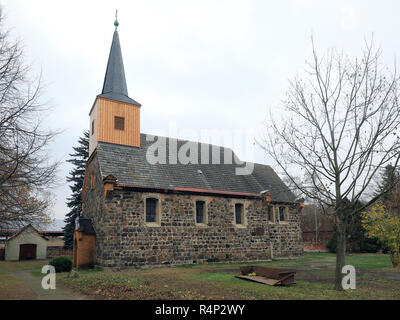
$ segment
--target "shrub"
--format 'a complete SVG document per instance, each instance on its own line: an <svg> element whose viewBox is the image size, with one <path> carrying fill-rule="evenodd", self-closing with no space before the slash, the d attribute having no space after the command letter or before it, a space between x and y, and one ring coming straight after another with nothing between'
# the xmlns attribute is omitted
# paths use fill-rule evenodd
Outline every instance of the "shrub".
<svg viewBox="0 0 400 320"><path fill-rule="evenodd" d="M72 267L72 261L70 258L66 257L56 257L49 261L49 264L55 267L56 272L67 272L71 271Z"/></svg>
<svg viewBox="0 0 400 320"><path fill-rule="evenodd" d="M337 239L337 234L338 233L334 232L332 237L328 242L326 246L329 252L332 253L336 253Z"/></svg>

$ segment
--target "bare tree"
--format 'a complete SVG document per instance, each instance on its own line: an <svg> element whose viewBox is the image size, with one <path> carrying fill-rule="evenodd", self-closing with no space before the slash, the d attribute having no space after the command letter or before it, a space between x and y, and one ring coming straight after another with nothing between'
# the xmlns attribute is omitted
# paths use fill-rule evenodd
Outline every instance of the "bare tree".
<svg viewBox="0 0 400 320"><path fill-rule="evenodd" d="M48 130L43 130L42 117L47 108L39 101L41 85L40 80L33 80L30 76L30 68L23 63L23 53L20 43L12 38L4 26L4 17L0 8L0 227L15 226L33 222L44 222L48 220L46 211L50 204L50 199L46 192L53 185L58 162L50 162L46 149L56 133Z"/></svg>
<svg viewBox="0 0 400 320"><path fill-rule="evenodd" d="M356 206L359 200L366 197L380 169L390 163L397 168L400 155L399 129L400 121L399 90L399 79L395 70L391 72L379 64L380 52L374 49L372 42L365 45L360 59L351 59L333 49L328 50L327 54L320 59L312 42L313 53L312 61L307 63L306 72L302 78L298 76L291 82L284 104L287 114L279 122L271 117L265 135L257 142L275 162L285 176L299 189L306 198L315 200L334 211L335 221L338 234L335 280L335 288L341 290L342 268L345 264L347 225L353 215L371 205L388 190L384 190L364 201L362 206Z"/></svg>

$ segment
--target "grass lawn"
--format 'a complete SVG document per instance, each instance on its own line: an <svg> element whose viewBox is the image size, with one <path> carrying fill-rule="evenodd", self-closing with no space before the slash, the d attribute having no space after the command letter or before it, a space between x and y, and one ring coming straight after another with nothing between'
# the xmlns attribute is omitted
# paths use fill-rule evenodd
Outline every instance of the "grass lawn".
<svg viewBox="0 0 400 320"><path fill-rule="evenodd" d="M252 263L213 263L209 264L146 268L117 271L105 270L101 271L93 270L79 271L79 277L72 279L65 274L58 275L57 280L75 290L97 299L400 299L400 271L392 269L389 256L380 254L352 254L347 256L346 263L353 265L356 269L357 289L340 292L333 290L333 285L335 262L335 255L327 253L305 253L304 258ZM235 278L240 266L251 264L277 268L293 269L297 271L296 278L296 284L289 287L274 287Z"/></svg>
<svg viewBox="0 0 400 320"><path fill-rule="evenodd" d="M43 265L47 264L47 260L33 260L31 261L0 261L0 300L9 299L36 299L37 297L33 291L25 284L12 275L12 271L25 270L40 270Z"/></svg>

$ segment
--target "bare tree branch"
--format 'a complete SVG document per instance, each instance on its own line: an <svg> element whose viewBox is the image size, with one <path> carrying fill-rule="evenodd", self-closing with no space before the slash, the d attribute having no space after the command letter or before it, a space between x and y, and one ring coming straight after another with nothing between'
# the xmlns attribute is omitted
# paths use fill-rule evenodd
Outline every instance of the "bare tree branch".
<svg viewBox="0 0 400 320"><path fill-rule="evenodd" d="M30 79L30 68L23 63L23 52L20 43L11 39L9 32L5 30L3 16L0 8L0 228L10 226L14 227L33 222L44 222L48 220L47 210L51 204L48 192L55 182L56 171L59 163L50 161L47 150L49 144L58 132L43 130L42 115L48 108L40 102L41 84L41 76L37 81Z"/></svg>
<svg viewBox="0 0 400 320"><path fill-rule="evenodd" d="M399 130L400 126L399 81L396 68L391 72L379 64L380 50L374 50L372 41L366 44L360 59L351 59L333 49L328 50L327 54L321 58L317 54L312 39L312 61L307 63L306 76L302 78L296 77L290 84L284 104L287 114L280 122L271 117L265 135L257 142L274 161L289 181L307 198L317 201L325 207L334 209L339 236L337 255L337 265L335 287L339 289L341 281L341 268L344 264L346 224L353 215L369 206L382 196L387 190L368 198L368 191L374 183L381 169L390 164L397 168L400 160L400 143ZM359 200L364 200L361 206Z"/></svg>

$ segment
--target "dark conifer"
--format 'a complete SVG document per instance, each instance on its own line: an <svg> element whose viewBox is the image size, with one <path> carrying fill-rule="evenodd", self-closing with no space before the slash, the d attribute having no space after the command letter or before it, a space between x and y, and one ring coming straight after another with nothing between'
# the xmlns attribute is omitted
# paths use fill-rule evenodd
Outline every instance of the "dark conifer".
<svg viewBox="0 0 400 320"><path fill-rule="evenodd" d="M381 176L381 180L379 182L376 190L376 194L383 194L381 198L384 202L385 202L389 201L392 197L392 192L394 188L399 181L398 173L396 169L391 165L387 165L384 169Z"/></svg>
<svg viewBox="0 0 400 320"><path fill-rule="evenodd" d="M82 211L81 195L85 173L85 169L88 158L89 146L89 132L85 130L83 137L80 137L78 141L78 146L73 148L75 152L69 155L72 157L66 161L72 163L74 167L70 172L67 178L67 182L72 184L70 188L72 192L71 196L67 198L67 205L70 209L69 213L67 213L64 220L65 224L64 229L64 248L73 248L73 230L76 217L80 216Z"/></svg>

